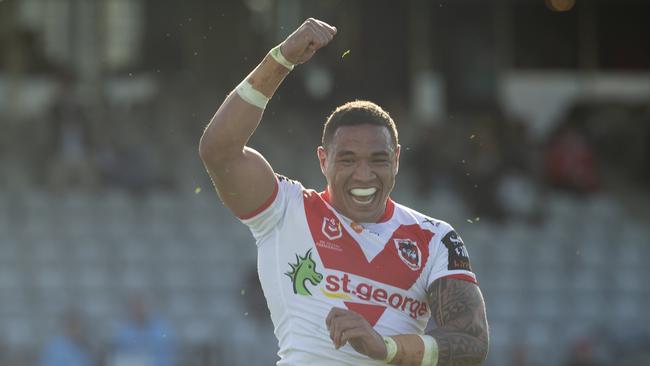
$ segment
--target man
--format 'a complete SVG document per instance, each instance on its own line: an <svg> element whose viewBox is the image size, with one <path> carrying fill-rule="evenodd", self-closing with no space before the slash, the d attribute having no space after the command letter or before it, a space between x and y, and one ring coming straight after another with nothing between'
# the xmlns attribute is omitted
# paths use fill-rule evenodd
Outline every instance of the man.
<svg viewBox="0 0 650 366"><path fill-rule="evenodd" d="M88 340L84 331L84 321L81 313L76 309L68 309L62 318L62 332L47 343L41 355L39 366L89 366L94 363L92 351Z"/></svg>
<svg viewBox="0 0 650 366"><path fill-rule="evenodd" d="M275 173L263 156L245 145L261 119L266 103L294 66L308 61L316 51L331 42L337 29L316 19L308 19L282 43L273 49L222 104L204 131L200 145L200 153L222 202L250 228L257 242L259 275L279 342L279 365L481 365L487 355L488 330L483 299L469 264L469 258L462 241L447 223L433 219L393 202L389 197L397 174L400 148L394 123L389 114L371 102L355 101L337 108L327 120L323 133L323 145L316 150L321 169L327 180L326 191L318 193ZM431 314L438 327L425 336L424 329Z"/></svg>
<svg viewBox="0 0 650 366"><path fill-rule="evenodd" d="M127 304L127 313L125 318L117 323L112 339L110 359L108 364L112 366L144 365L155 366L171 366L176 364L176 345L174 333L165 320L156 314L151 308L143 293L132 293L128 299Z"/></svg>

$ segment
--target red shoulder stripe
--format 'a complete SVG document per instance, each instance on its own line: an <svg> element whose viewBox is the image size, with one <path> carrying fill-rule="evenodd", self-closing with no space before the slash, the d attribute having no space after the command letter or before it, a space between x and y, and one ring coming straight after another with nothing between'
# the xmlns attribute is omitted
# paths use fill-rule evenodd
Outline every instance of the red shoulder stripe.
<svg viewBox="0 0 650 366"><path fill-rule="evenodd" d="M259 207L255 210L245 215L239 216L239 219L244 220L246 220L255 217L269 207L274 201L277 196L279 188L278 182L276 177L275 182L275 186L273 191L270 197Z"/></svg>
<svg viewBox="0 0 650 366"><path fill-rule="evenodd" d="M478 285L478 283L476 279L475 279L471 276L464 274L453 274L449 275L441 277L442 278L449 278L462 280L470 282L475 284Z"/></svg>

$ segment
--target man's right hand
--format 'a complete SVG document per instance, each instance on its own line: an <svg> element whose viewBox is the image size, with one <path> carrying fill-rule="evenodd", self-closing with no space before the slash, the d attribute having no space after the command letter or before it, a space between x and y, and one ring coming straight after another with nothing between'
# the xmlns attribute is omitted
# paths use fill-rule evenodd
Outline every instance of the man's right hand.
<svg viewBox="0 0 650 366"><path fill-rule="evenodd" d="M306 62L313 56L316 51L330 43L337 32L336 28L322 21L312 18L308 18L299 28L290 35L287 38L281 45L281 51L283 56L289 61L295 64L301 64Z"/></svg>
<svg viewBox="0 0 650 366"><path fill-rule="evenodd" d="M236 215L241 218L248 217L258 209L273 196L277 183L273 169L261 154L246 145L261 120L263 109L244 100L235 92L229 95L219 108L204 131L200 144L200 155L224 204ZM336 29L323 22L309 18L281 44L280 51L289 62L300 64L309 60L317 50L328 44L336 33ZM266 62L262 61L245 79L253 88L268 98L272 96L289 71L275 62ZM264 60L274 59L269 53Z"/></svg>

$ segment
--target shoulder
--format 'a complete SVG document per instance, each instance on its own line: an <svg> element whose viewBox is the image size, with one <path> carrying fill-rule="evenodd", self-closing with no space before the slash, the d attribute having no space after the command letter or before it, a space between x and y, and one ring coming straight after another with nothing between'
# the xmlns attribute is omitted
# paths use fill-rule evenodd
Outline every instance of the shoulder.
<svg viewBox="0 0 650 366"><path fill-rule="evenodd" d="M289 198L293 197L296 198L300 197L303 192L307 191L300 181L287 177L281 174L276 174L277 183L279 195Z"/></svg>
<svg viewBox="0 0 650 366"><path fill-rule="evenodd" d="M277 174L275 174L279 184L296 185L302 186L302 184L298 181L287 177L281 174L275 173Z"/></svg>
<svg viewBox="0 0 650 366"><path fill-rule="evenodd" d="M398 221L403 224L417 225L420 230L429 231L434 234L434 238L439 238L453 230L452 226L448 223L444 221L427 215L404 205L395 202L395 211L393 219Z"/></svg>

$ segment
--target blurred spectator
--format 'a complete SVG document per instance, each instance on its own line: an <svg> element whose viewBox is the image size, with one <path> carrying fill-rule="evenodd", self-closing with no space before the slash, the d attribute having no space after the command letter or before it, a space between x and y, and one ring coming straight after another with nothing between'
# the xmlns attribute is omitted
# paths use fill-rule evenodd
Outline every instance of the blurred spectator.
<svg viewBox="0 0 650 366"><path fill-rule="evenodd" d="M98 149L95 157L98 173L104 186L122 188L135 195L139 195L153 188L158 186L151 168L151 159L147 152L145 147L136 145L132 146L124 146L116 147L109 143L102 143Z"/></svg>
<svg viewBox="0 0 650 366"><path fill-rule="evenodd" d="M230 339L232 343L230 349L224 355L227 359L227 364L256 365L274 365L278 359L277 353L278 349L278 344L273 332L273 326L262 289L260 284L256 267L252 265L247 272L243 286L242 297L244 312L244 317L233 327Z"/></svg>
<svg viewBox="0 0 650 366"><path fill-rule="evenodd" d="M581 339L574 344L570 351L568 359L565 365L568 366L598 366L599 364L595 359L592 348L591 342L587 339Z"/></svg>
<svg viewBox="0 0 650 366"><path fill-rule="evenodd" d="M111 142L107 141L101 141L98 145L95 155L95 161L99 177L103 185L110 187L115 187L121 185L121 178L120 163L117 150Z"/></svg>
<svg viewBox="0 0 650 366"><path fill-rule="evenodd" d="M517 119L508 119L500 113L498 115L499 120L503 121L497 128L504 161L507 168L530 173L534 164L535 153L539 150L539 145L533 139L530 134L529 124Z"/></svg>
<svg viewBox="0 0 650 366"><path fill-rule="evenodd" d="M109 366L171 366L176 364L176 346L174 336L170 327L165 321L151 311L142 295L136 293L128 301L128 313L126 318L118 325L112 341L112 349L109 355Z"/></svg>
<svg viewBox="0 0 650 366"><path fill-rule="evenodd" d="M83 330L83 321L78 311L74 310L70 310L62 317L62 332L54 337L45 347L42 353L40 361L40 366L88 366L94 364L91 351Z"/></svg>
<svg viewBox="0 0 650 366"><path fill-rule="evenodd" d="M537 187L534 182L533 168L535 145L532 141L526 124L520 121L507 119L497 107L488 113L451 116L445 124L422 129L412 153L408 155L407 165L414 169L416 190L419 196L427 196L431 190L451 185L465 198L466 205L473 215L500 220L508 215L532 217L534 213Z"/></svg>
<svg viewBox="0 0 650 366"><path fill-rule="evenodd" d="M521 170L511 169L504 173L499 182L497 189L497 196L501 206L510 219L519 221L520 220L531 222L539 218L539 201L538 188L536 183L531 177Z"/></svg>
<svg viewBox="0 0 650 366"><path fill-rule="evenodd" d="M148 150L144 145L139 144L135 144L131 146L125 146L122 150L118 151L118 158L119 168L117 178L120 185L133 194L141 194L158 185L156 181L151 168L152 164L152 160Z"/></svg>
<svg viewBox="0 0 650 366"><path fill-rule="evenodd" d="M523 219L529 221L533 221L539 217L539 189L534 168L535 164L536 152L539 148L530 135L528 125L519 120L510 120L500 116L503 120L503 124L497 128L501 149L504 168L496 188L497 199L508 218L518 220Z"/></svg>
<svg viewBox="0 0 650 366"><path fill-rule="evenodd" d="M50 169L49 173L50 182L54 189L60 190L72 185L87 188L92 187L96 181L91 152L92 148L89 122L84 113L83 108L75 92L75 86L74 77L68 72L63 71L58 75L59 87L58 94L53 104L51 112L52 140Z"/></svg>
<svg viewBox="0 0 650 366"><path fill-rule="evenodd" d="M578 193L589 193L597 190L599 186L596 158L593 150L586 138L576 129L566 125L561 127L557 133L552 137L544 153L546 176L552 186Z"/></svg>
<svg viewBox="0 0 650 366"><path fill-rule="evenodd" d="M457 176L457 186L463 190L463 195L467 200L469 209L475 216L488 217L499 220L504 218L504 209L496 193L504 168L504 148L500 136L504 127L504 121L498 117L487 115L472 117L473 127L467 130L465 139L467 148L465 160L462 164L462 169Z"/></svg>
<svg viewBox="0 0 650 366"><path fill-rule="evenodd" d="M514 346L512 350L511 357L511 366L530 366L533 364L529 361L528 348L525 344L519 344Z"/></svg>
<svg viewBox="0 0 650 366"><path fill-rule="evenodd" d="M429 126L421 129L412 153L407 152L403 154L409 157L406 165L415 171L415 189L418 197L428 197L433 189L435 189L440 182L441 178L444 179L449 174L443 154L440 150L444 150L445 136L444 129L436 126ZM443 174L435 174L440 171Z"/></svg>

